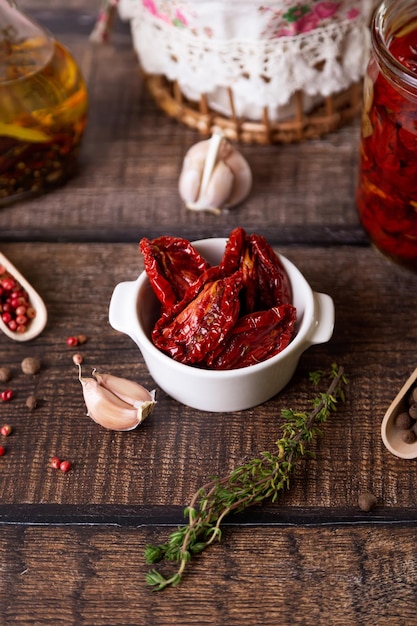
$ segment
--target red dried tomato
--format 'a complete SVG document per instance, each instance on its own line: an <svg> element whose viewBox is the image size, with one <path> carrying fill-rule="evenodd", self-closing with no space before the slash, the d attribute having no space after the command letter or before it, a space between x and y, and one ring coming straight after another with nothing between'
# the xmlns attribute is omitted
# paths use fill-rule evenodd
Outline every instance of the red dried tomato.
<svg viewBox="0 0 417 626"><path fill-rule="evenodd" d="M240 318L228 334L224 343L207 356L206 363L211 369L233 369L256 364L279 353L290 343L294 330L296 319L296 308L289 304L285 304L271 309L249 314Z"/></svg>
<svg viewBox="0 0 417 626"><path fill-rule="evenodd" d="M257 234L247 235L242 227L233 230L229 237L220 266L226 275L239 269L242 273L244 289L242 297L243 314L266 309L291 301L291 290L288 277L282 264L272 248L264 237Z"/></svg>
<svg viewBox="0 0 417 626"><path fill-rule="evenodd" d="M139 246L144 258L144 266L153 289L158 299L165 308L169 308L181 300L184 296L189 286L193 284L200 275L209 267L209 263L201 256L188 240L178 237L162 236L151 241L145 237L141 240Z"/></svg>
<svg viewBox="0 0 417 626"><path fill-rule="evenodd" d="M155 346L179 362L217 369L227 369L251 365L276 354L287 346L293 335L297 311L291 304L291 288L285 269L275 253L264 237L255 234L248 236L243 228L236 228L230 233L221 262L216 266L210 266L194 249L190 242L178 238L164 237L151 241L143 238L139 246L145 257L145 267L154 290L162 305L161 314L152 332L152 340ZM184 254L179 250L184 244ZM191 267L187 271L188 260Z"/></svg>
<svg viewBox="0 0 417 626"><path fill-rule="evenodd" d="M190 300L186 298L158 320L152 334L152 339L156 347L169 354L177 361L189 364L199 363L205 359L206 355L223 342L228 332L235 324L238 318L240 308L239 293L242 287L242 278L240 272L236 272L232 276L204 283L197 296Z"/></svg>

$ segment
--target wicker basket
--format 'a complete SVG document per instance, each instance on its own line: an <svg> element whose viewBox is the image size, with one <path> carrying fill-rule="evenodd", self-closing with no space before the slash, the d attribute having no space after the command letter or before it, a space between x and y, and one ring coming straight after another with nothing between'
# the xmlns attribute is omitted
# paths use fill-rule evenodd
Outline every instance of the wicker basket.
<svg viewBox="0 0 417 626"><path fill-rule="evenodd" d="M190 0L185 3L180 0L106 0L107 18L101 16L94 36L105 40L108 20L117 5L122 19L130 20L134 46L147 87L160 108L173 118L207 136L212 134L213 127L221 128L227 138L238 142L265 144L298 142L322 136L352 121L361 109L362 80L369 53L369 19L372 8L379 0L306 0L302 5L285 0L220 0L214 3L209 0Z"/></svg>
<svg viewBox="0 0 417 626"><path fill-rule="evenodd" d="M262 120L257 121L239 118L233 113L229 116L224 116L210 108L206 96L202 95L199 102L191 101L185 97L176 81L170 81L165 77L158 75L145 75L144 76L147 87L158 105L166 114L189 127L198 130L203 137L211 135L214 127L220 127L227 139L243 143L271 144L278 143L292 143L316 138L331 132L352 121L358 114L361 108L362 94L362 83L359 81L340 93L323 98L322 102L306 114L303 100L304 96L301 90L293 96L295 114L290 118L279 121L270 120L268 116L268 108L265 107ZM230 109L234 112L233 92L229 88Z"/></svg>

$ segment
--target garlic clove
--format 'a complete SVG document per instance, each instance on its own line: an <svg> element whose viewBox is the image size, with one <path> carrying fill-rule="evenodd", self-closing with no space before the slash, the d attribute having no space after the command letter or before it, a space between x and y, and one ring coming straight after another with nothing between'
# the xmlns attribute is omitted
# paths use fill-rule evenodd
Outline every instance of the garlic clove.
<svg viewBox="0 0 417 626"><path fill-rule="evenodd" d="M215 129L211 139L200 142L191 147L185 156L178 186L180 195L189 210L205 210L220 214L222 208L229 208L243 201L250 191L252 186L252 175L249 165L243 155L226 140L221 130Z"/></svg>
<svg viewBox="0 0 417 626"><path fill-rule="evenodd" d="M233 188L228 198L226 209L241 203L249 194L251 190L253 181L250 167L248 162L235 150L229 154L225 160L226 165L231 169L234 174L234 183Z"/></svg>
<svg viewBox="0 0 417 626"><path fill-rule="evenodd" d="M211 175L211 177L204 191L199 198L198 203L199 207L207 206L213 209L221 209L222 206L225 206L225 198L230 198L234 185L234 173L224 161L219 161L216 165Z"/></svg>
<svg viewBox="0 0 417 626"><path fill-rule="evenodd" d="M130 380L109 374L101 374L93 370L93 375L100 385L111 392L123 401L137 409L140 424L152 411L156 402L155 397L156 393L154 389L150 392L140 384Z"/></svg>
<svg viewBox="0 0 417 626"><path fill-rule="evenodd" d="M134 429L151 413L155 404L155 391L149 392L142 386L132 381L107 374L100 374L93 372L94 378L82 378L81 373L81 367L79 364L79 380L82 386L84 399L87 409L87 414L96 422L105 428L112 430L125 431Z"/></svg>
<svg viewBox="0 0 417 626"><path fill-rule="evenodd" d="M183 172L179 180L179 192L181 197L187 205L192 204L196 201L199 192L201 179L201 172L204 164L195 163L191 157L187 157L184 163Z"/></svg>
<svg viewBox="0 0 417 626"><path fill-rule="evenodd" d="M102 374L94 370L93 372L93 376L101 386L107 389L130 405L135 406L138 402L154 400L155 395L155 391L150 392L140 384L133 381L106 373Z"/></svg>
<svg viewBox="0 0 417 626"><path fill-rule="evenodd" d="M87 409L87 415L103 427L112 430L130 430L136 427L139 423L136 409L130 405L122 401L107 390L99 385L97 381L91 378L79 378L83 388L84 399Z"/></svg>

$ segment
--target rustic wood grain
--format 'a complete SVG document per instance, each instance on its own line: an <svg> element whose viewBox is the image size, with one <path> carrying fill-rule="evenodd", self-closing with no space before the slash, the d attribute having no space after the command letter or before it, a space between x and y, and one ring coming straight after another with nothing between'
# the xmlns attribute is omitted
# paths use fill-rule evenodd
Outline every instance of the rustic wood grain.
<svg viewBox="0 0 417 626"><path fill-rule="evenodd" d="M415 310L417 294L411 287L413 277L369 248L281 247L281 251L300 268L315 290L330 294L335 301L336 319L334 334L329 344L312 347L302 356L296 375L284 391L266 404L248 411L224 414L203 413L181 405L157 389L158 406L142 427L127 433L108 432L88 418L72 357L74 350L66 346L67 335L86 334L89 342L77 349L84 355L84 374L95 368L135 379L151 389L155 386L132 339L113 330L108 323L108 304L116 283L135 279L143 267L137 244L62 244L23 243L2 245L2 251L22 271L44 297L50 316L45 332L29 344L18 344L0 335L0 364L12 366L14 375L9 384L16 396L10 403L0 403L0 420L12 423L16 432L6 440L8 452L1 460L0 503L55 503L81 505L100 504L181 506L210 475L225 473L246 457L272 448L279 429L281 408L305 409L314 392L307 380L309 371L328 367L335 360L344 366L350 381L346 403L325 427L323 437L314 445L318 456L298 469L291 490L281 501L288 506L355 507L360 490L371 489L385 506L415 508L414 481L409 462L394 458L383 448L379 431L383 414L402 383L415 366L413 347L416 341ZM55 453L74 462L74 472L60 476L48 467L48 461ZM39 375L27 377L20 370L20 361L27 355L37 355L44 365ZM40 406L33 413L25 407L25 399L32 392L40 398Z"/></svg>
<svg viewBox="0 0 417 626"><path fill-rule="evenodd" d="M145 544L164 541L168 529L154 528L68 527L5 527L0 538L2 573L0 580L0 607L3 623L24 625L53 623L102 626L109 624L124 626L142 624L147 626L212 625L244 626L286 624L353 626L376 624L380 626L409 626L416 623L415 581L417 573L414 531L407 527L392 528L385 526L374 528L364 525L357 527L289 527L281 529L253 527L227 528L220 546L216 544L194 560L180 587L154 593L145 586L144 577L148 567L144 564L143 553Z"/></svg>
<svg viewBox="0 0 417 626"><path fill-rule="evenodd" d="M110 44L93 46L88 39L102 0L21 0L18 4L51 30L72 52L87 79L91 109L77 176L65 186L45 196L0 209L0 249L41 292L50 314L44 334L26 345L13 342L0 332L0 364L12 367L13 401L0 403L0 422L13 424L13 435L0 441L8 450L0 459L0 624L44 625L58 621L66 625L169 626L183 624L242 626L286 624L409 626L415 624L416 534L415 461L398 460L383 447L379 429L385 410L415 366L417 277L388 262L371 248L356 216L355 192L359 131L358 121L320 140L285 146L240 146L255 175L252 193L242 206L218 216L185 210L176 185L187 148L201 139L196 133L167 118L155 105L143 85L128 26L117 19ZM326 344L312 347L302 356L294 377L283 392L260 407L243 412L211 414L184 407L157 388L158 406L140 428L124 434L106 431L88 418L67 337L81 333L88 336L87 344L75 349L83 354L86 375L94 368L137 380L149 388L155 387L138 349L128 337L113 330L108 323L108 304L116 283L135 279L143 267L137 244L142 236L177 234L193 239L209 236L226 236L237 225L262 234L301 269L314 290L331 295L337 313L333 338ZM183 509L196 489L211 476L226 473L243 459L275 447L283 408L307 409L312 393L308 372L329 367L335 361L344 366L349 380L346 401L323 428L323 436L312 445L316 456L298 465L289 488L274 504L266 503L225 520L223 540L198 557L180 587L155 595L145 587L143 549L147 542L162 542L183 520ZM39 356L43 367L36 376L23 375L19 365L25 356ZM68 475L52 470L48 460L55 454L74 462ZM379 502L369 514L359 509L358 496L369 489ZM39 407L31 412L24 403L30 393L39 397Z"/></svg>

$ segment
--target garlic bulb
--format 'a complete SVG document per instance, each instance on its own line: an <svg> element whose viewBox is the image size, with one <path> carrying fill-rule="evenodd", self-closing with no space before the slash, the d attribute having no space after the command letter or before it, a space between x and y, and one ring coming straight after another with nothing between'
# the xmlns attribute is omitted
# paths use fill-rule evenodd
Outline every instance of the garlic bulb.
<svg viewBox="0 0 417 626"><path fill-rule="evenodd" d="M220 214L222 209L231 207L243 201L250 192L252 184L252 174L246 159L225 138L220 130L215 129L211 139L200 142L191 147L185 156L179 180L179 192L187 207L192 210L205 210Z"/></svg>
<svg viewBox="0 0 417 626"><path fill-rule="evenodd" d="M78 363L79 373L79 380L82 386L84 399L87 409L87 415L100 425L110 430L125 431L134 429L150 414L156 404L155 397L155 391L149 392L142 386L135 382L108 374L100 374L94 370L92 374L94 378L83 378L81 374L81 367Z"/></svg>

